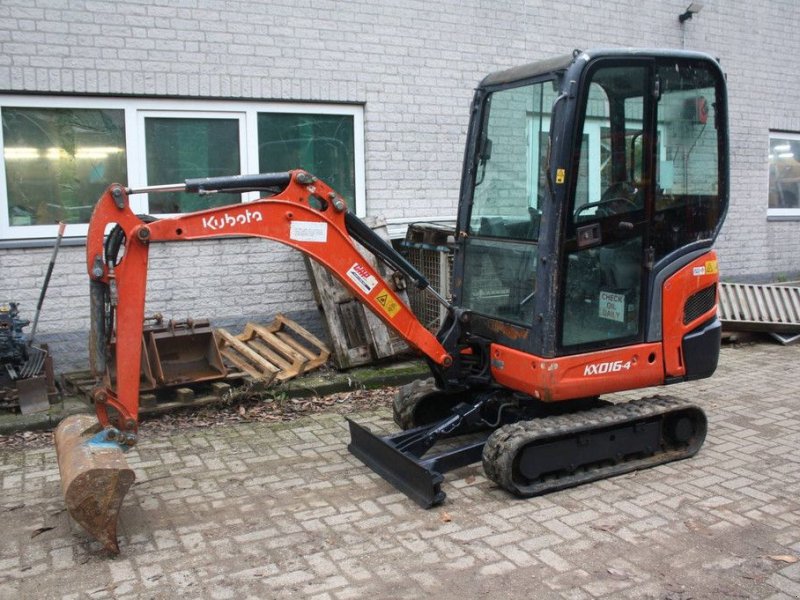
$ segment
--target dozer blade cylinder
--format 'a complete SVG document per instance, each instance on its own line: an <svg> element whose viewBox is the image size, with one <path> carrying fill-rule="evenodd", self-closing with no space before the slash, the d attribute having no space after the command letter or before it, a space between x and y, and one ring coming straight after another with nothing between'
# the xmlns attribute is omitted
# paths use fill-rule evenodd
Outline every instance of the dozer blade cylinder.
<svg viewBox="0 0 800 600"><path fill-rule="evenodd" d="M135 479L134 471L127 464L122 446L105 438L101 426L94 417L87 415L74 415L63 420L56 429L54 436L63 492L67 509L70 515L111 553L119 554L117 538L117 520L123 499Z"/></svg>

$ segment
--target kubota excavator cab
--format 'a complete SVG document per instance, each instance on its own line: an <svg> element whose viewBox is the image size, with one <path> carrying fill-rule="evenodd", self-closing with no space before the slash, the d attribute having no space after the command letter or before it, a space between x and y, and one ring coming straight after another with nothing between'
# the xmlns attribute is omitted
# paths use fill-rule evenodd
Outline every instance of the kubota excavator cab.
<svg viewBox="0 0 800 600"><path fill-rule="evenodd" d="M421 429L379 439L354 424L352 450L367 464L426 506L442 501L440 472L475 461L482 454L488 475L508 489L526 496L695 453L705 435L705 419L697 408L668 409L614 425L611 415L603 426L580 427L561 415L561 441L525 439L514 453L501 445L503 430L538 417L599 407L599 394L711 376L717 364L721 329L716 314L717 261L711 247L723 221L728 201L728 150L725 80L717 62L706 55L682 51L597 50L519 67L487 76L475 91L460 192L450 318L438 336L456 361L449 370L434 369L437 386L402 393L394 405L397 423ZM433 443L456 432L482 428L496 431L492 438L453 447L438 458L428 452ZM645 422L656 424L647 435L633 431ZM520 468L527 461L537 463L536 470Z"/></svg>
<svg viewBox="0 0 800 600"><path fill-rule="evenodd" d="M674 332L664 329L663 282L696 257L708 251L720 228L727 206L727 134L724 78L715 60L690 52L630 52L620 50L589 52L494 74L483 80L476 93L464 171L459 212L453 303L469 316L469 333L514 351L550 358L659 341ZM695 335L679 347L693 355L679 369L677 347L665 348L657 362L664 362L668 377L692 378L712 372L718 352L718 321L712 319L711 328L703 335L681 330L681 341L689 332ZM690 308L703 313L714 304L713 288ZM493 364L494 377L502 383L508 370ZM552 389L553 399L564 395Z"/></svg>

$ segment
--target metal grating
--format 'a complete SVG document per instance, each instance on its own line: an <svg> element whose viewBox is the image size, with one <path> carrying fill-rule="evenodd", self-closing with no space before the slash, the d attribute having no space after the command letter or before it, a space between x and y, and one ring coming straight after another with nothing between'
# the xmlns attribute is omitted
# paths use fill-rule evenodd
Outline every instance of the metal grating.
<svg viewBox="0 0 800 600"><path fill-rule="evenodd" d="M800 333L800 287L787 286L726 283L719 283L719 302L720 318L726 330L788 333Z"/></svg>
<svg viewBox="0 0 800 600"><path fill-rule="evenodd" d="M436 291L444 297L449 297L453 257L451 240L455 227L431 223L416 223L410 225L405 239L401 244L404 255L414 266L422 272ZM407 290L411 309L426 328L433 332L437 332L445 315L445 309L428 293L410 285Z"/></svg>
<svg viewBox="0 0 800 600"><path fill-rule="evenodd" d="M712 284L689 297L685 304L683 322L686 325L713 309L716 299L716 285Z"/></svg>

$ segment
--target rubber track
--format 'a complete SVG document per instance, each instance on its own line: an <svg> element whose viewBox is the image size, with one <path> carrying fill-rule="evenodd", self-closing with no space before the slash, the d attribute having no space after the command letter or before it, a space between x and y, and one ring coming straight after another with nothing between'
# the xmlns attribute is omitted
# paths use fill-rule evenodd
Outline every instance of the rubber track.
<svg viewBox="0 0 800 600"><path fill-rule="evenodd" d="M503 488L521 497L534 496L660 464L693 456L699 449L705 438L705 428L697 434L687 448L673 449L650 456L616 464L604 464L567 474L525 484L514 481L515 457L528 445L567 435L573 435L613 425L621 425L685 409L698 410L702 416L702 410L694 404L668 396L654 396L625 403L609 405L585 411L515 423L497 429L488 439L483 452L483 467L487 476ZM704 415L701 424L705 425Z"/></svg>
<svg viewBox="0 0 800 600"><path fill-rule="evenodd" d="M415 422L413 414L414 410L419 402L426 396L438 391L433 377L422 380L416 380L410 383L400 387L393 401L393 417L396 424L405 430L421 425Z"/></svg>

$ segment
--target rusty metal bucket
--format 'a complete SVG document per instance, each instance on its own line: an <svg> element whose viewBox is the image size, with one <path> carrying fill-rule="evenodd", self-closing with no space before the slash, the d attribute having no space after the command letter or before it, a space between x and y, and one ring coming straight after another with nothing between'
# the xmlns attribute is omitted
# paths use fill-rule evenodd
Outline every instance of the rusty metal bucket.
<svg viewBox="0 0 800 600"><path fill-rule="evenodd" d="M124 497L136 478L124 456L123 446L110 439L109 430L104 430L92 415L73 415L63 420L54 432L56 450L66 508L73 519L102 544L110 553L119 554L117 538L117 520Z"/></svg>
<svg viewBox="0 0 800 600"><path fill-rule="evenodd" d="M207 320L195 321L188 319L184 321L170 321L166 327L160 330L154 329L144 333L147 344L147 350L153 374L159 385L166 386L179 385L185 383L216 380L224 378L227 372L215 340L212 328Z"/></svg>
<svg viewBox="0 0 800 600"><path fill-rule="evenodd" d="M171 320L165 324L160 314L145 320L155 322L151 324L146 323L143 330L140 369L140 392L147 392L166 387L205 381L213 381L225 378L227 371L208 320ZM116 339L112 337L109 348L108 373L112 387L116 387Z"/></svg>
<svg viewBox="0 0 800 600"><path fill-rule="evenodd" d="M158 385L152 371L151 361L148 353L147 338L145 332L142 343L140 365L140 377L139 392L146 392L154 390ZM112 341L109 348L109 359L107 363L108 374L112 388L116 389L116 339L112 337Z"/></svg>

